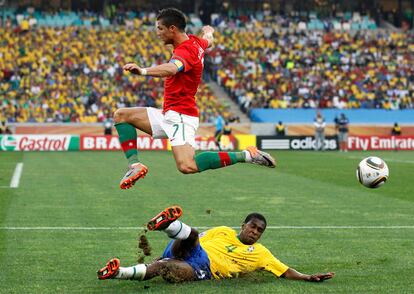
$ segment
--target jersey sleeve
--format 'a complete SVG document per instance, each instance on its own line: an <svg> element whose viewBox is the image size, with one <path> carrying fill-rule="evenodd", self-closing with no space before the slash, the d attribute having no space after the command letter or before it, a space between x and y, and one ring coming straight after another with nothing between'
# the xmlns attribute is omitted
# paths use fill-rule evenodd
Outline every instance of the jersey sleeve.
<svg viewBox="0 0 414 294"><path fill-rule="evenodd" d="M199 39L199 43L202 48L203 50L204 48L204 50L208 48L209 45L208 40L201 38Z"/></svg>
<svg viewBox="0 0 414 294"><path fill-rule="evenodd" d="M183 65L184 66L183 71L186 72L190 70L191 70L193 61L192 62L192 57L189 51L184 47L184 48L180 48L175 50L171 60L179 60Z"/></svg>
<svg viewBox="0 0 414 294"><path fill-rule="evenodd" d="M277 259L268 249L264 248L264 250L262 254L261 263L261 268L267 271L272 273L278 277L282 275L287 271L289 267Z"/></svg>

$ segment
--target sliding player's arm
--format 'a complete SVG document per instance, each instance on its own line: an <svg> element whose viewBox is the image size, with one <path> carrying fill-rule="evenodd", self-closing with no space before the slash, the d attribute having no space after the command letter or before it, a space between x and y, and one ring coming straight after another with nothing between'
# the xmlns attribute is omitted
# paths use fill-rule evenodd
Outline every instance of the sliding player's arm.
<svg viewBox="0 0 414 294"><path fill-rule="evenodd" d="M267 271L271 272L278 277L286 278L292 280L300 280L312 282L321 282L325 280L330 279L334 277L335 273L331 272L327 273L322 273L314 274L310 275L301 273L292 268L291 268L284 264L275 257L269 250L265 249L262 254L261 259L262 268Z"/></svg>
<svg viewBox="0 0 414 294"><path fill-rule="evenodd" d="M166 77L175 75L179 70L179 66L177 65L173 62L168 62L170 63L166 63L152 67L146 68L142 68L137 65L138 64L133 63L129 63L125 65L124 65L123 69L137 75L159 77Z"/></svg>
<svg viewBox="0 0 414 294"><path fill-rule="evenodd" d="M301 280L311 282L321 282L325 280L330 279L334 277L335 273L331 272L327 273L321 273L309 275L310 274L304 274L299 272L292 268L288 268L286 272L281 276L283 277L292 280Z"/></svg>
<svg viewBox="0 0 414 294"><path fill-rule="evenodd" d="M214 35L213 37L214 29L210 26L204 26L202 29L202 38L208 41L208 47L211 47L213 45L214 41Z"/></svg>

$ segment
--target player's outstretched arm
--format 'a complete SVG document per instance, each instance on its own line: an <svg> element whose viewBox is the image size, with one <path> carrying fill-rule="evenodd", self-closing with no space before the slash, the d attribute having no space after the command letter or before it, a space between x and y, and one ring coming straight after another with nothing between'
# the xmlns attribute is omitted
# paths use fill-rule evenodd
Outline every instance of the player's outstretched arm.
<svg viewBox="0 0 414 294"><path fill-rule="evenodd" d="M142 68L137 65L138 64L133 63L129 63L125 65L124 64L123 69L137 75L160 77L166 77L174 75L178 72L178 69L176 65L172 63L166 63L152 67L148 68Z"/></svg>
<svg viewBox="0 0 414 294"><path fill-rule="evenodd" d="M212 46L214 42L214 38L213 34L215 30L210 26L204 26L202 29L202 38L207 40L209 45L207 46L210 47Z"/></svg>
<svg viewBox="0 0 414 294"><path fill-rule="evenodd" d="M289 268L282 276L282 277L293 280L301 280L311 282L322 282L329 279L333 278L335 274L334 272L323 273L313 274L312 275L306 274L301 273L292 268Z"/></svg>

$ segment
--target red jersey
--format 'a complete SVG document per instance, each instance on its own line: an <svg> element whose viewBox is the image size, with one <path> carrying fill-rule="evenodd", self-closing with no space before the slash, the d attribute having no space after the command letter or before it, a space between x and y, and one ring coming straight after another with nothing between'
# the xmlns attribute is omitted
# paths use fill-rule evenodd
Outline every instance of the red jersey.
<svg viewBox="0 0 414 294"><path fill-rule="evenodd" d="M179 113L197 117L199 116L199 112L195 100L196 93L201 80L203 66L204 52L208 45L208 41L193 35L188 35L189 39L180 44L174 49L172 58L181 61L184 66L183 70L179 71L175 75L167 77L165 81L164 96L164 102L163 111L164 113L169 110L173 110Z"/></svg>

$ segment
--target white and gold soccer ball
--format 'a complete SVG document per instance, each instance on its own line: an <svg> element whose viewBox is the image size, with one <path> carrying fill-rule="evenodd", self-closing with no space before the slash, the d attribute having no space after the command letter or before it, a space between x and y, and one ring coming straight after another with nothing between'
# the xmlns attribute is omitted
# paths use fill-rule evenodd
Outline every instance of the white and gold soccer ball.
<svg viewBox="0 0 414 294"><path fill-rule="evenodd" d="M361 184L369 188L377 188L383 185L387 180L389 176L389 170L387 165L382 159L378 157L371 156L362 160L359 164L357 168L356 173L357 178Z"/></svg>

